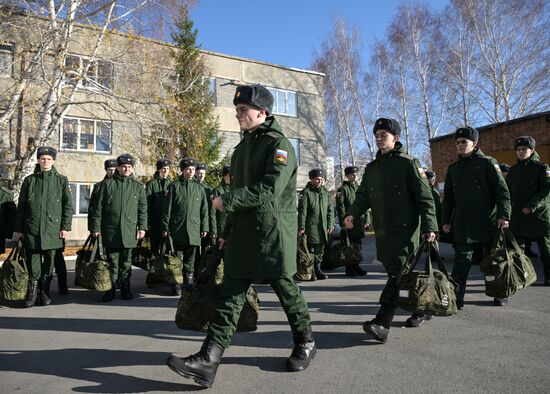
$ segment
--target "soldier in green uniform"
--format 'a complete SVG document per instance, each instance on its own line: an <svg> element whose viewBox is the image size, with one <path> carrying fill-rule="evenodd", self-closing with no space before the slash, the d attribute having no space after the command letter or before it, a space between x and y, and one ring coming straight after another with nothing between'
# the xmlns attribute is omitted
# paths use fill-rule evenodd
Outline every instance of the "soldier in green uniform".
<svg viewBox="0 0 550 394"><path fill-rule="evenodd" d="M478 146L479 134L475 128L467 126L456 130L455 139L459 159L448 166L445 182L442 221L442 228L445 233L453 232L455 247L455 258L452 275L457 284L457 305L459 309L463 309L466 283L471 264L475 253L483 255L489 253L498 228L505 228L509 227L510 209L510 196L498 163L494 158L484 155ZM507 304L507 299L494 298L494 305L502 306Z"/></svg>
<svg viewBox="0 0 550 394"><path fill-rule="evenodd" d="M204 163L197 162L196 172L195 173L194 180L202 186L206 195L207 200L208 204L208 221L210 230L216 229L216 223L215 210L212 208L213 188L206 183L205 184L206 173L208 166ZM209 233L201 239L200 247L199 247L195 256L195 268L197 270L200 259L200 257L205 248L212 242L211 233Z"/></svg>
<svg viewBox="0 0 550 394"><path fill-rule="evenodd" d="M112 289L104 293L102 302L111 302L115 297L117 280L120 280L121 296L125 301L134 298L130 287L131 265L131 252L137 245L137 241L145 236L145 231L147 227L147 203L144 185L136 179L133 173L135 162L134 158L128 154L121 154L117 159L117 172L110 178L103 180L99 189L95 206L88 216L88 227L93 237L101 236L105 247L113 284Z"/></svg>
<svg viewBox="0 0 550 394"><path fill-rule="evenodd" d="M13 236L16 212L16 206L14 201L13 194L10 190L3 186L0 189L0 254L5 253L5 240L11 240Z"/></svg>
<svg viewBox="0 0 550 394"><path fill-rule="evenodd" d="M324 171L319 168L309 171L309 177L310 181L300 193L298 207L298 237L306 235L308 249L313 257L314 271L311 278L312 282L317 279L322 280L327 279L328 276L321 270L321 263L323 259L324 250L332 233L334 226L334 210L331 201L331 197L327 189L324 187L325 177Z"/></svg>
<svg viewBox="0 0 550 394"><path fill-rule="evenodd" d="M225 248L225 274L216 311L201 349L197 354L184 358L170 356L166 363L174 371L207 387L211 386L224 351L230 345L245 299L245 295L254 278L266 278L276 293L287 316L293 335L295 345L287 363L287 371L299 371L307 368L316 353L316 349L312 334L308 307L299 288L292 278L296 270L297 239L296 190L297 160L291 144L283 134L275 117L270 115L273 103L273 96L264 86L238 86L233 102L236 106L236 116L243 134L243 139L236 147L232 157L231 168L232 174L231 191L213 200L213 205L217 210L228 212L228 220L219 242L221 248Z"/></svg>
<svg viewBox="0 0 550 394"><path fill-rule="evenodd" d="M541 161L535 149L537 143L531 136L522 136L515 139L514 146L518 160L516 164L510 168L506 180L510 193L512 210L511 223L511 229L521 246L526 238L536 241L539 249L544 270L544 286L550 286L550 167Z"/></svg>
<svg viewBox="0 0 550 394"><path fill-rule="evenodd" d="M442 205L440 193L437 189L436 180L437 180L435 171L426 171L426 175L434 201L435 205L437 221L438 225L438 229L441 230L441 225Z"/></svg>
<svg viewBox="0 0 550 394"><path fill-rule="evenodd" d="M161 219L163 211L164 200L167 189L171 182L168 176L172 164L170 160L161 157L156 163L156 171L154 174L153 179L146 184L146 191L148 214L148 233L151 244L151 250L156 256L159 252L159 249L161 237Z"/></svg>
<svg viewBox="0 0 550 394"><path fill-rule="evenodd" d="M52 275L56 250L62 248L63 242L71 228L73 210L68 178L57 172L54 166L57 152L53 147L39 147L37 151L38 164L36 165L34 173L24 179L20 192L15 225L16 239L23 239L26 255L27 267L29 271L29 282L25 303L26 308L36 305L49 305L51 301L49 291Z"/></svg>
<svg viewBox="0 0 550 394"><path fill-rule="evenodd" d="M115 173L117 169L117 164L116 159L108 159L104 161L104 165L105 175L103 179L99 182L95 183L93 187L92 192L89 203L89 212L92 212L95 208L97 204L97 200L99 193L100 188L103 182L107 179L111 178Z"/></svg>
<svg viewBox="0 0 550 394"><path fill-rule="evenodd" d="M359 218L350 231L343 228L345 214L354 201L358 185L356 181L357 179L358 168L355 166L349 166L344 169L344 174L346 178L341 187L337 189L336 200L336 209L341 229L341 239L345 240L346 235L350 242L351 246L357 250L361 255L362 244L362 240L364 236L364 217ZM368 273L361 269L359 264L355 264L346 266L345 275L351 277L360 276L364 276Z"/></svg>
<svg viewBox="0 0 550 394"><path fill-rule="evenodd" d="M424 170L415 158L407 155L399 139L401 130L398 122L394 119L380 118L375 123L373 130L379 150L374 161L366 165L361 184L356 193L356 199L349 209L343 222L347 229L353 228L355 222L371 207L376 239L377 259L382 262L388 275L388 279L380 298L380 308L375 318L364 323L364 331L380 342L386 342L397 303L398 290L397 279L403 265L419 245L420 237L419 229L428 242L433 242L436 236L437 228L433 198L428 186ZM423 315L413 314L406 322L407 327L418 327L429 318Z"/></svg>
<svg viewBox="0 0 550 394"><path fill-rule="evenodd" d="M227 165L222 168L222 179L220 183L213 191L213 198L218 197L230 191L231 175L231 167ZM225 225L227 214L226 212L222 212L212 209L210 214L214 216L215 220L213 221L215 225L214 228L211 228L212 237L216 238L222 234Z"/></svg>
<svg viewBox="0 0 550 394"><path fill-rule="evenodd" d="M207 197L203 187L193 180L197 162L191 158L185 158L180 161L181 176L169 186L165 197L161 222L162 237L170 235L173 239L177 255L182 259L186 280L186 285L194 285L195 253L201 243L201 239L207 236L209 229L209 217ZM181 294L181 287L174 285L172 294L177 295Z"/></svg>

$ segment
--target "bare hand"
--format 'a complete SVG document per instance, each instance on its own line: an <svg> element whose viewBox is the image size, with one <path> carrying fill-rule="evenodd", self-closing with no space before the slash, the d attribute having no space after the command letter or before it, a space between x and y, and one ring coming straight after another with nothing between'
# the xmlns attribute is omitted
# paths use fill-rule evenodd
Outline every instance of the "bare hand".
<svg viewBox="0 0 550 394"><path fill-rule="evenodd" d="M138 230L137 233L137 238L138 240L144 238L145 236L145 231L143 230Z"/></svg>
<svg viewBox="0 0 550 394"><path fill-rule="evenodd" d="M498 219L497 226L500 229L507 229L509 226L509 221L505 219Z"/></svg>
<svg viewBox="0 0 550 394"><path fill-rule="evenodd" d="M225 248L226 240L222 238L219 238L218 244L219 250L223 250Z"/></svg>
<svg viewBox="0 0 550 394"><path fill-rule="evenodd" d="M14 232L14 237L15 241L18 241L24 239L24 237L23 233L18 232Z"/></svg>
<svg viewBox="0 0 550 394"><path fill-rule="evenodd" d="M425 234L424 233L424 237L427 242L434 242L436 239L436 234L433 232L429 232Z"/></svg>
<svg viewBox="0 0 550 394"><path fill-rule="evenodd" d="M327 229L328 236L329 235L331 235L333 231L333 228L331 228Z"/></svg>
<svg viewBox="0 0 550 394"><path fill-rule="evenodd" d="M218 196L212 200L212 205L214 208L222 213L225 211L222 198Z"/></svg>
<svg viewBox="0 0 550 394"><path fill-rule="evenodd" d="M166 237L170 234L168 233L170 232L165 231L161 232L161 237L165 238Z"/></svg>
<svg viewBox="0 0 550 394"><path fill-rule="evenodd" d="M523 214L530 214L532 213L532 209L528 208L523 208L522 211Z"/></svg>
<svg viewBox="0 0 550 394"><path fill-rule="evenodd" d="M347 229L352 229L354 226L354 220L353 216L350 215L344 218L344 228Z"/></svg>
<svg viewBox="0 0 550 394"><path fill-rule="evenodd" d="M102 234L99 232L91 232L92 237L96 238L100 236Z"/></svg>
<svg viewBox="0 0 550 394"><path fill-rule="evenodd" d="M305 230L304 229L300 229L298 232L298 237L300 237L304 235L305 234Z"/></svg>
<svg viewBox="0 0 550 394"><path fill-rule="evenodd" d="M448 234L450 233L452 228L450 224L444 224L442 227L443 233L444 231L447 235Z"/></svg>
<svg viewBox="0 0 550 394"><path fill-rule="evenodd" d="M68 233L67 231L63 230L61 230L59 235L60 239L65 239L67 237Z"/></svg>
<svg viewBox="0 0 550 394"><path fill-rule="evenodd" d="M368 232L372 231L373 229L373 228L372 224L369 223L364 225L364 230Z"/></svg>
<svg viewBox="0 0 550 394"><path fill-rule="evenodd" d="M200 237L202 238L206 237L208 233L203 231L204 232L200 232Z"/></svg>

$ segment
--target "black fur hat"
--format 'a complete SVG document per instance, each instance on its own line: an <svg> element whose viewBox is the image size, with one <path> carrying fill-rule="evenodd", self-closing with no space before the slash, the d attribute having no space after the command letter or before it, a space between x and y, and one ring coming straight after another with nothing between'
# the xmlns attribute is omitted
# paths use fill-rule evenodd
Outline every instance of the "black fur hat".
<svg viewBox="0 0 550 394"><path fill-rule="evenodd" d="M426 171L425 174L428 179L433 178L437 175L436 174L434 171Z"/></svg>
<svg viewBox="0 0 550 394"><path fill-rule="evenodd" d="M398 121L394 119L384 118L379 118L378 121L377 119L373 128L373 133L376 133L377 130L382 129L387 131L394 135L400 136L401 132L401 129Z"/></svg>
<svg viewBox="0 0 550 394"><path fill-rule="evenodd" d="M308 174L310 180L319 177L321 177L325 178L325 174L322 168L316 168L314 169L310 170Z"/></svg>
<svg viewBox="0 0 550 394"><path fill-rule="evenodd" d="M108 159L104 161L104 169L107 170L108 168L117 167L117 163L116 159Z"/></svg>
<svg viewBox="0 0 550 394"><path fill-rule="evenodd" d="M516 149L520 146L524 146L529 148L530 149L534 150L536 146L536 142L533 137L527 136L520 136L514 140L514 149Z"/></svg>
<svg viewBox="0 0 550 394"><path fill-rule="evenodd" d="M197 163L196 170L205 170L205 172L208 168L207 164L203 163Z"/></svg>
<svg viewBox="0 0 550 394"><path fill-rule="evenodd" d="M239 104L245 104L253 106L257 108L263 109L266 111L267 115L271 115L274 99L271 93L268 89L260 85L243 85L237 87L233 101L233 103L235 106Z"/></svg>
<svg viewBox="0 0 550 394"><path fill-rule="evenodd" d="M162 159L157 160L156 165L156 169L159 170L164 167L170 167L172 164L170 160L164 158L160 158Z"/></svg>
<svg viewBox="0 0 550 394"><path fill-rule="evenodd" d="M222 176L224 176L231 173L231 167L227 165L225 165L222 170Z"/></svg>
<svg viewBox="0 0 550 394"><path fill-rule="evenodd" d="M37 150L37 159L44 155L48 155L52 157L54 161L56 159L57 151L57 150L51 147L45 146L43 147L39 147Z"/></svg>
<svg viewBox="0 0 550 394"><path fill-rule="evenodd" d="M183 158L180 162L179 166L182 171L187 167L188 167L192 166L197 167L197 161L192 158Z"/></svg>
<svg viewBox="0 0 550 394"><path fill-rule="evenodd" d="M117 166L125 165L129 165L127 164L134 166L135 164L135 159L129 154L123 154L119 156L116 158Z"/></svg>
<svg viewBox="0 0 550 394"><path fill-rule="evenodd" d="M354 166L349 166L345 168L344 172L346 176L352 174L358 173L358 167Z"/></svg>
<svg viewBox="0 0 550 394"><path fill-rule="evenodd" d="M459 138L463 138L471 140L475 142L479 141L479 134L478 130L472 127L466 126L467 127L458 128L455 133L455 140Z"/></svg>

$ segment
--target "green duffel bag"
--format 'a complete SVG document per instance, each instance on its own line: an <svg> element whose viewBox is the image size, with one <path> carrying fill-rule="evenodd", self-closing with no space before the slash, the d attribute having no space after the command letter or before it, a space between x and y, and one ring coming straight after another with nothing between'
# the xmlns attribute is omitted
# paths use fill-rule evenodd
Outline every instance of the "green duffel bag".
<svg viewBox="0 0 550 394"><path fill-rule="evenodd" d="M298 238L297 259L297 271L293 278L297 281L310 281L313 271L313 257L309 252L307 245L307 235L303 235Z"/></svg>
<svg viewBox="0 0 550 394"><path fill-rule="evenodd" d="M517 243L513 235L509 229L500 230L496 235L489 255L484 257L479 268L485 274L485 294L490 297L499 298L507 298L524 288L535 282L537 278L534 268L530 260L523 252ZM507 246L507 241L510 243L511 247Z"/></svg>
<svg viewBox="0 0 550 394"><path fill-rule="evenodd" d="M97 237L93 237L90 235L81 250L77 251L77 258L75 264L75 286L83 287L90 290L103 291L109 291L112 287L111 276L107 260L101 256L100 250L101 236Z"/></svg>
<svg viewBox="0 0 550 394"><path fill-rule="evenodd" d="M26 296L28 284L29 274L26 265L24 255L24 249L21 241L18 241L0 268L0 296L6 300L13 301L24 300Z"/></svg>
<svg viewBox="0 0 550 394"><path fill-rule="evenodd" d="M336 243L330 241L326 248L321 265L321 268L325 270L331 270L349 265L357 264L362 261L362 254L351 245L347 233L343 241Z"/></svg>
<svg viewBox="0 0 550 394"><path fill-rule="evenodd" d="M397 306L403 309L416 314L439 316L446 316L455 315L458 310L456 303L456 299L455 290L456 284L450 276L443 263L436 244L424 241L418 248L409 258L408 262L404 265L400 273L397 281L399 290L397 301ZM426 263L423 271L413 271L425 251L426 253ZM432 247L436 252L436 261L438 269L432 268L432 258L431 253Z"/></svg>
<svg viewBox="0 0 550 394"><path fill-rule="evenodd" d="M204 285L196 285L192 287L187 286L182 288L182 293L177 306L175 321L178 328L196 331L207 331L214 312L215 295L214 286Z"/></svg>
<svg viewBox="0 0 550 394"><path fill-rule="evenodd" d="M179 285L183 284L183 263L181 259L175 255L175 251L172 238L169 236L161 239L160 255L152 259L146 279L146 285L149 287L157 287Z"/></svg>
<svg viewBox="0 0 550 394"><path fill-rule="evenodd" d="M132 265L147 271L149 271L151 265L151 261L153 257L153 254L151 250L149 242L144 242L142 237L138 242L137 247L132 250Z"/></svg>

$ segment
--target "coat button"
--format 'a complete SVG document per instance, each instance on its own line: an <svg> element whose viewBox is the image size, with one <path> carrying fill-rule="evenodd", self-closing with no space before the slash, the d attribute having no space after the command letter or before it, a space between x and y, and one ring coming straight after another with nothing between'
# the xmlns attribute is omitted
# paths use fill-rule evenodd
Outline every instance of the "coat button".
<svg viewBox="0 0 550 394"><path fill-rule="evenodd" d="M260 230L260 227L258 226L257 225L256 230Z"/></svg>

